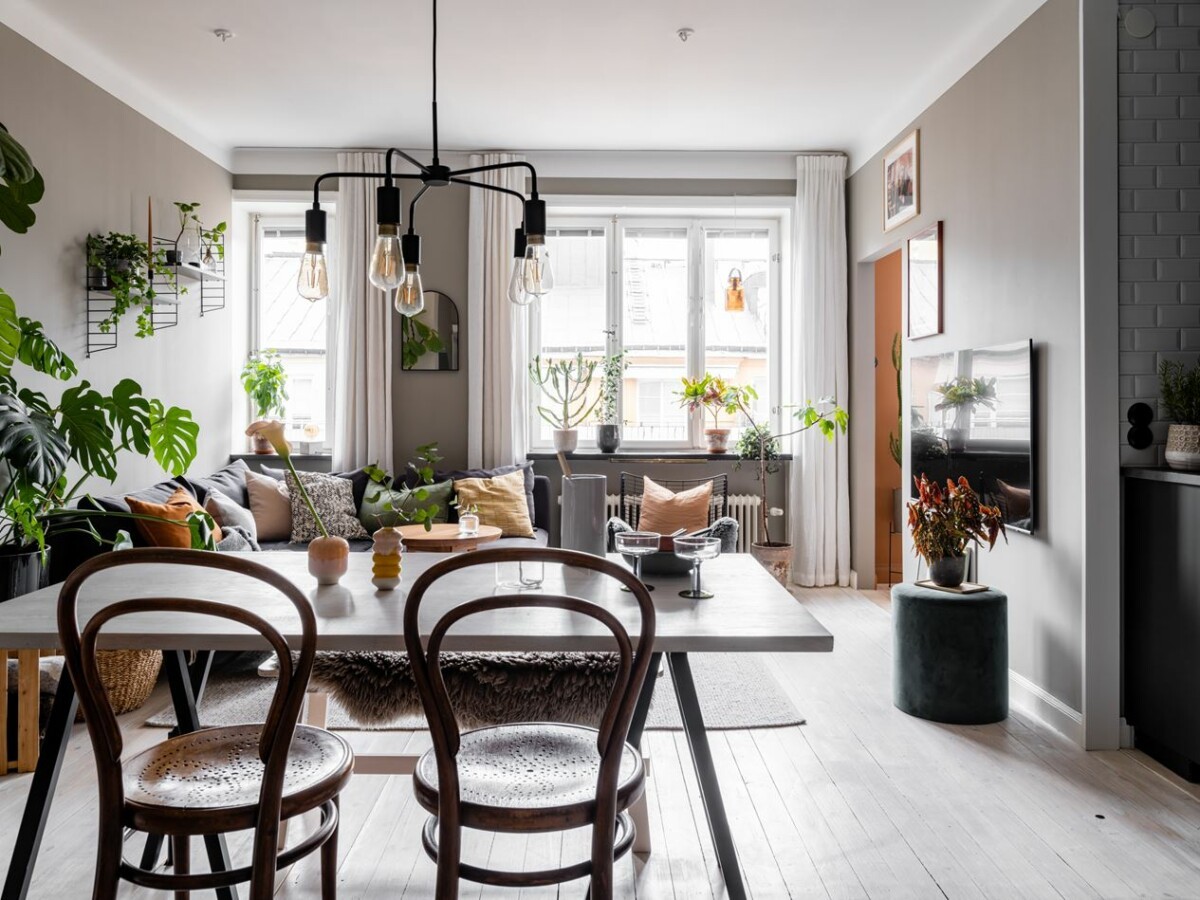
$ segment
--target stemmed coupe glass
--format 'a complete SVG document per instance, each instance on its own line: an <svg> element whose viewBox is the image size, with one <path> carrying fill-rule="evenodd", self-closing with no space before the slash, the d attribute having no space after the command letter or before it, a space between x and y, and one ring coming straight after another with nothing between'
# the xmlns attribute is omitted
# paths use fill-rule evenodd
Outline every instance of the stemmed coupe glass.
<svg viewBox="0 0 1200 900"><path fill-rule="evenodd" d="M643 581L645 588L650 591L654 590L653 586L645 583L642 577L642 566L643 558L658 552L660 547L661 535L655 532L628 531L617 533L614 538L615 547L617 551L626 556L633 557L633 570L636 578ZM621 590L629 592L629 588L622 586Z"/></svg>
<svg viewBox="0 0 1200 900"><path fill-rule="evenodd" d="M679 537L674 540L674 552L679 558L691 561L691 589L678 592L680 596L689 599L706 599L714 597L714 593L701 589L701 562L716 558L721 552L721 542L719 538L711 537Z"/></svg>

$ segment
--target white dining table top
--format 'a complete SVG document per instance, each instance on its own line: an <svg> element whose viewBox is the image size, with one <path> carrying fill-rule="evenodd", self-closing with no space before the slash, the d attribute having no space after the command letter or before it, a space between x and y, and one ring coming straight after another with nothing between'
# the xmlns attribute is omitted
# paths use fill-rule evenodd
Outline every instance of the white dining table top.
<svg viewBox="0 0 1200 900"><path fill-rule="evenodd" d="M712 599L688 600L677 595L689 586L687 577L648 576L656 613L655 650L666 652L821 652L833 649L833 636L748 554L729 554L703 564L703 587L716 595ZM319 586L308 572L305 552L239 553L286 576L308 596L318 617L318 650L403 650L402 621L408 590L420 573L446 556L433 553L405 553L401 585L393 591L378 591L371 583L371 553L351 553L348 572L336 586ZM226 601L254 611L291 639L298 635L299 621L289 601L271 587L240 575L190 566L140 564L102 572L89 579L80 593L80 621L108 602L137 597L176 597ZM614 649L612 639L600 623L562 610L522 609L489 612L466 618L451 629L443 643L446 650L491 652L510 651L586 651ZM232 621L182 613L146 613L122 617L106 625L99 646L125 649L256 650L265 646L260 636ZM59 584L0 604L0 649L50 648L58 645L56 615ZM636 635L639 617L635 600L608 577L582 569L547 564L542 592L579 596L606 606ZM439 617L456 602L512 591L496 589L494 564L469 567L440 580L426 596L419 622L426 636Z"/></svg>

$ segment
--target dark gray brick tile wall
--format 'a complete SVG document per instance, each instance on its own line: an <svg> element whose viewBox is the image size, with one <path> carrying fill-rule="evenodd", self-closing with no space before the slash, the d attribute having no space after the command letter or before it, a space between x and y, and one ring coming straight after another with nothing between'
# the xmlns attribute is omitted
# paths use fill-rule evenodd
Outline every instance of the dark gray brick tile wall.
<svg viewBox="0 0 1200 900"><path fill-rule="evenodd" d="M1148 38L1133 39L1118 22L1118 60L1120 259L1119 427L1122 464L1161 464L1166 424L1155 422L1156 445L1142 452L1127 445L1125 414L1130 404L1142 400L1157 408L1157 367L1166 358L1193 364L1200 360L1200 4L1199 0L1151 1L1121 6L1121 13L1138 6L1152 11L1158 28Z"/></svg>

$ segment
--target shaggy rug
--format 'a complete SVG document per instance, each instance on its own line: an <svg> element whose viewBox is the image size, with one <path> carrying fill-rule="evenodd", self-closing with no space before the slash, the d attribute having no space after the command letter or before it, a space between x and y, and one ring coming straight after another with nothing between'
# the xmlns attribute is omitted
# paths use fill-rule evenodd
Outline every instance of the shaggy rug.
<svg viewBox="0 0 1200 900"><path fill-rule="evenodd" d="M549 720L596 725L615 671L613 654L538 654L444 654L443 673L452 703L464 729L497 722ZM426 726L412 682L406 655L398 653L319 653L312 682L330 693L329 726L336 730L423 730ZM776 727L803 724L802 718L760 658L751 654L693 654L689 657L707 728L718 730ZM211 675L199 711L203 726L216 726L263 720L276 682L256 674L262 656L246 654ZM683 730L669 672L665 666L656 687L647 723L648 729ZM153 727L173 727L176 718L169 706L146 721Z"/></svg>

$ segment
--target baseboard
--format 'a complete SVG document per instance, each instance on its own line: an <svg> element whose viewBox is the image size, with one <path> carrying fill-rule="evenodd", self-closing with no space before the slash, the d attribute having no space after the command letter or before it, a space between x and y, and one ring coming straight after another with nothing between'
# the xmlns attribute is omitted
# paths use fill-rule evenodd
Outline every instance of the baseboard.
<svg viewBox="0 0 1200 900"><path fill-rule="evenodd" d="M1010 669L1009 673L1010 705L1042 722L1081 746L1083 745L1083 731L1082 714L1069 706L1020 674Z"/></svg>

